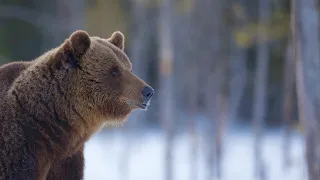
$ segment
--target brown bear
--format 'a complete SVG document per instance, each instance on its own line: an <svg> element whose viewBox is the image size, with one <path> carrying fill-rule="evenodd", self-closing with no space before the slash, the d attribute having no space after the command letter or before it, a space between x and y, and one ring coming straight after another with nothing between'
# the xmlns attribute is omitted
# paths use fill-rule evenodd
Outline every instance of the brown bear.
<svg viewBox="0 0 320 180"><path fill-rule="evenodd" d="M83 179L84 163L84 144L94 133L98 131L108 122L123 122L133 109L147 109L154 92L152 87L132 73L132 65L124 51L124 36L120 31L114 32L110 38L90 37L86 31L78 30L67 39L60 46L49 51L32 61L26 62L13 62L0 67L0 180L42 180L46 179L53 180L71 180Z"/></svg>

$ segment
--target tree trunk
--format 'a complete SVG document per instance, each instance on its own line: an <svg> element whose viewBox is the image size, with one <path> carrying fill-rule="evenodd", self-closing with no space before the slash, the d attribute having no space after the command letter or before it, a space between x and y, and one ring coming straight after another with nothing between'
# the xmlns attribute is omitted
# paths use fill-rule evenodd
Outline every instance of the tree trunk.
<svg viewBox="0 0 320 180"><path fill-rule="evenodd" d="M284 132L283 151L284 165L284 169L290 168L291 164L291 133L291 126L293 115L293 109L294 87L295 76L294 65L294 60L292 54L292 45L291 41L289 41L287 47L286 56L285 54L284 85L283 92L284 96L283 103L283 110Z"/></svg>
<svg viewBox="0 0 320 180"><path fill-rule="evenodd" d="M229 116L228 111L230 104L230 89L229 85L231 80L230 72L231 72L231 38L231 30L228 17L229 15L228 9L231 2L227 0L219 0L216 5L219 10L217 10L217 15L220 19L216 25L219 30L217 34L218 34L220 42L218 49L218 56L217 63L216 67L218 67L217 71L217 75L215 79L216 84L215 85L218 90L215 100L216 100L216 106L215 129L215 145L216 175L218 179L222 179L222 172L223 150L223 139L226 128L230 120Z"/></svg>
<svg viewBox="0 0 320 180"><path fill-rule="evenodd" d="M172 37L171 38L172 31L171 26L172 4L171 0L162 0L161 3L159 21L159 28L160 28L158 36L160 57L159 56L160 78L160 98L162 101L160 108L161 121L165 128L166 132L165 159L165 180L173 180L173 172L172 170L173 166L172 162L173 134L173 121L174 123L173 114L173 88L172 79L173 52Z"/></svg>
<svg viewBox="0 0 320 180"><path fill-rule="evenodd" d="M221 75L223 71L220 68L221 64L219 64L222 57L221 56L219 47L221 42L220 35L219 37L220 29L219 30L220 22L220 0L215 0L206 4L206 12L207 14L203 17L209 16L209 14L213 17L215 17L211 19L210 27L206 27L208 22L204 19L203 25L207 30L211 30L211 33L206 34L208 42L206 50L210 52L204 54L207 54L206 60L203 65L204 65L204 69L207 74L208 81L206 85L206 109L208 113L209 120L208 131L206 137L207 143L209 147L208 150L208 173L206 179L213 179L215 175L216 170L218 169L217 165L217 155L219 148L219 142L220 138L216 136L221 132L217 131L219 114L218 112L219 104L218 104L221 87L222 84ZM207 7L214 7L214 9L210 11Z"/></svg>
<svg viewBox="0 0 320 180"><path fill-rule="evenodd" d="M225 45L221 36L223 36L222 27L224 24L222 10L222 0L200 0L195 3L196 18L195 25L197 28L198 32L193 35L198 37L196 42L198 47L197 58L200 62L201 70L199 76L199 86L204 96L205 108L209 121L206 127L206 136L205 134L207 152L206 157L207 162L206 179L213 179L215 175L220 176L221 148L222 127L223 113L225 112L220 113L219 110L226 110L222 106L224 100L222 96L225 69L226 69L225 63L226 59L224 55Z"/></svg>
<svg viewBox="0 0 320 180"><path fill-rule="evenodd" d="M268 45L266 41L267 37L266 36L266 29L261 27L259 30L258 44L257 61L256 73L255 86L253 115L254 129L255 138L254 143L255 167L255 173L260 180L265 179L265 165L261 155L262 149L262 143L263 123L265 119L266 105L266 95L268 78L268 70L269 52ZM259 7L260 14L259 17L259 23L261 26L268 27L269 21L270 6L268 0L260 0Z"/></svg>
<svg viewBox="0 0 320 180"><path fill-rule="evenodd" d="M197 164L198 156L198 137L197 126L197 122L195 118L197 98L196 94L197 92L197 74L198 68L196 64L196 62L193 67L188 67L192 69L189 75L191 79L190 80L190 85L192 85L193 86L189 88L189 103L188 101L189 106L188 111L189 121L190 141L190 160L191 158L190 165L190 176L192 180L197 180L198 178L198 168Z"/></svg>
<svg viewBox="0 0 320 180"><path fill-rule="evenodd" d="M232 50L231 55L232 53L230 69L231 68L230 88L229 107L229 115L228 117L230 121L235 122L239 120L240 119L237 119L239 116L238 112L241 101L242 98L244 94L247 81L247 71L246 67L247 55L246 49L242 47L237 45L237 41L236 43L233 37L231 40L232 48ZM240 19L237 19L235 23L235 29L247 26L248 22L247 23L248 19L245 16ZM248 3L247 0L240 0L241 5L244 6Z"/></svg>
<svg viewBox="0 0 320 180"><path fill-rule="evenodd" d="M198 66L197 51L195 50L194 41L194 37L190 37L188 42L188 48L187 52L185 52L187 55L186 59L183 59L183 61L187 61L190 63L182 62L182 64L187 64L183 67L189 69L188 74L188 92L189 90L188 98L189 102L188 103L188 110L187 108L189 120L190 144L190 179L195 180L199 179L198 178L198 165L197 167L198 161L199 147L198 138L199 138L197 130L197 121L195 116L197 111L197 106L199 86L198 77L200 67ZM196 28L191 26L192 22L191 21L193 20L192 15L190 15L187 23L188 31L191 35L192 33L191 28Z"/></svg>
<svg viewBox="0 0 320 180"><path fill-rule="evenodd" d="M304 124L306 136L306 157L308 169L308 180L318 180L320 176L320 137L319 133L320 125L320 99L319 95L320 89L319 81L320 77L320 57L319 50L320 46L319 41L319 14L316 4L314 0L292 0L292 28L294 48L294 55L296 62L296 81L298 96L299 120Z"/></svg>

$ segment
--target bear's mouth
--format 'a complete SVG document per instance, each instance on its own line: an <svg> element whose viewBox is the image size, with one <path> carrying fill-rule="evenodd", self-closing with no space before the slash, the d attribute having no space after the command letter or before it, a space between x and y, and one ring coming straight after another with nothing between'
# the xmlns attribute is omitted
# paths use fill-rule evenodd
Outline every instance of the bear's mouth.
<svg viewBox="0 0 320 180"><path fill-rule="evenodd" d="M148 105L143 103L141 104L135 104L142 109L147 109Z"/></svg>
<svg viewBox="0 0 320 180"><path fill-rule="evenodd" d="M129 105L138 107L144 110L146 110L148 108L149 104L150 103L139 103L132 101L128 100L130 101L127 101L127 102Z"/></svg>

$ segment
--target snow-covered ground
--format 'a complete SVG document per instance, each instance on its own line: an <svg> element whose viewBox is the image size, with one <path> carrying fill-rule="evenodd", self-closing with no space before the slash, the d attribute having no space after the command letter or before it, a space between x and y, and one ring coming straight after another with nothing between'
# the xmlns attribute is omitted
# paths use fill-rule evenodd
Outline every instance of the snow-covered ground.
<svg viewBox="0 0 320 180"><path fill-rule="evenodd" d="M135 138L129 139L132 146L128 146L127 141L120 130L113 130L107 133L103 132L97 134L86 144L85 155L86 161L85 180L113 180L122 179L124 173L131 180L164 180L164 137L162 132L158 131L147 131L141 130L139 135ZM303 144L303 138L296 134L293 137L291 152L293 158L293 163L291 167L285 171L283 169L283 153L282 149L283 137L280 131L268 131L264 137L263 150L263 156L266 163L266 168L267 180L306 180L305 165L303 158L304 153ZM232 131L225 137L224 146L224 156L222 168L222 180L254 180L253 165L254 161L253 152L253 135L248 131ZM175 138L174 155L174 179L179 180L191 180L190 175L189 137L184 134L180 134ZM205 143L200 138L200 149L198 165L198 170L199 180L205 179L206 173L206 158L204 155ZM124 158L125 152L129 152L130 157L128 166L128 173L125 173Z"/></svg>

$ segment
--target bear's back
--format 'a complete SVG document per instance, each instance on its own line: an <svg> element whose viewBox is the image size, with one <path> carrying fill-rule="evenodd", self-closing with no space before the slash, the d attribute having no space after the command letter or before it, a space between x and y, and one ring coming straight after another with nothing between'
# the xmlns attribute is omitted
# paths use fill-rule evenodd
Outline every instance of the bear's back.
<svg viewBox="0 0 320 180"><path fill-rule="evenodd" d="M30 64L30 62L11 62L13 63L9 63L0 67L0 99L4 97L5 97L5 93L7 92L11 85L14 81L21 73L23 70L27 69Z"/></svg>
<svg viewBox="0 0 320 180"><path fill-rule="evenodd" d="M22 134L17 129L17 124L12 121L12 118L8 112L10 110L6 94L16 78L20 75L22 71L26 69L31 64L28 62L13 62L4 65L0 67L0 147L2 148L0 152L0 164L2 164L8 162L6 158L12 158L9 152L14 150L14 147L19 147L18 143L22 141L18 138L17 134ZM4 179L6 174L8 176L8 169L4 169L0 166L0 179ZM6 144L4 139L8 139L10 137L16 137L10 140L10 144Z"/></svg>

